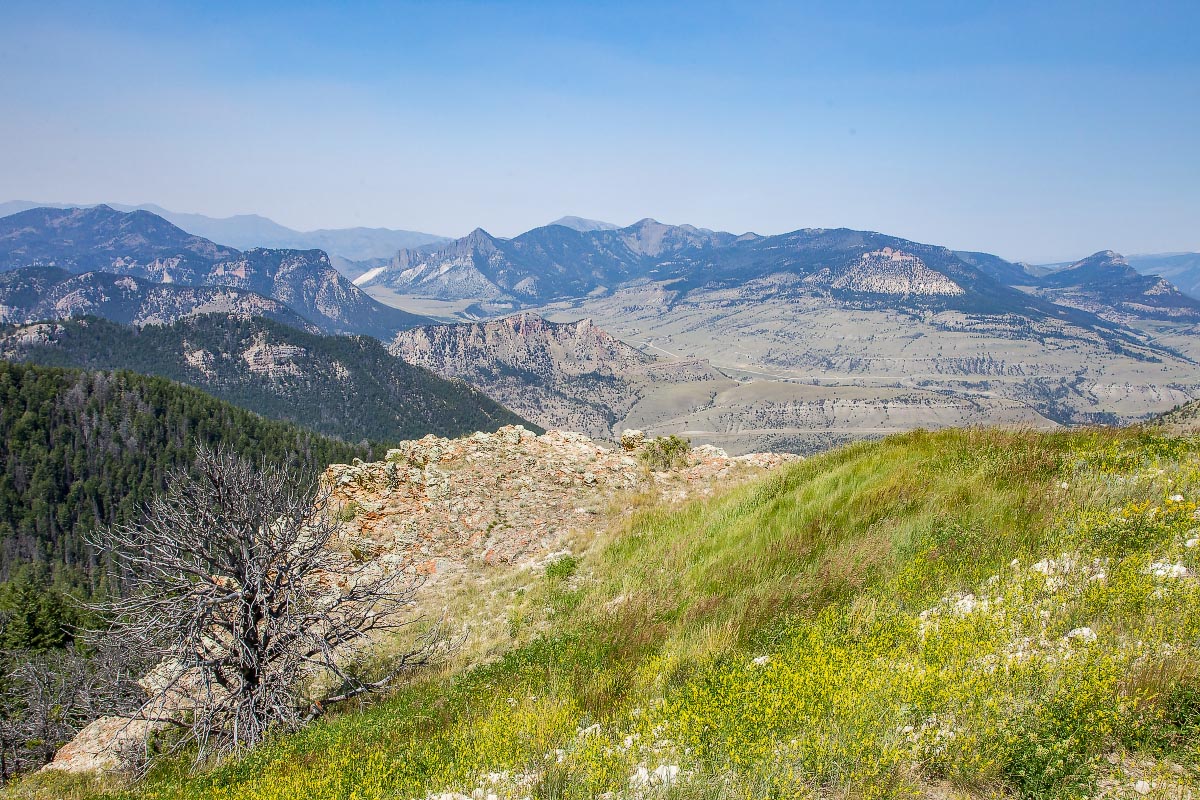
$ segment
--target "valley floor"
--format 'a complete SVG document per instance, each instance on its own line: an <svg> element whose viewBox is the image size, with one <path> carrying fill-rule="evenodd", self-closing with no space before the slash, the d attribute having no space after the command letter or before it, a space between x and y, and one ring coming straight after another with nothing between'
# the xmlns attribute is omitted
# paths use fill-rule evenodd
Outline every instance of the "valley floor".
<svg viewBox="0 0 1200 800"><path fill-rule="evenodd" d="M537 570L511 572L446 608L455 624L487 629L489 658L472 646L372 708L341 714L244 756L197 772L186 759L162 764L132 789L40 775L6 792L13 798L208 798L262 800L422 798L1097 797L1193 797L1200 783L1200 439L1166 437L1144 429L1038 433L972 429L912 433L842 448L700 500L676 503L617 493L603 518L608 526Z"/></svg>
<svg viewBox="0 0 1200 800"><path fill-rule="evenodd" d="M817 452L854 441L912 429L986 425L1045 430L1061 425L1128 424L1200 396L1200 371L1194 324L1134 319L1123 344L1094 330L1068 324L1030 324L1008 316L841 306L821 298L783 291L769 282L732 289L694 290L681 302L667 284L647 282L590 297L551 303L535 312L557 324L592 319L597 327L658 361L636 367L614 366L602 376L613 384L564 381L547 388L536 375L493 379L485 375L468 375L496 398L541 426L584 430L596 437L614 437L627 427L659 435L677 434L736 453L763 451ZM433 300L371 287L378 300L429 313L446 322L463 321L472 309L462 303Z"/></svg>

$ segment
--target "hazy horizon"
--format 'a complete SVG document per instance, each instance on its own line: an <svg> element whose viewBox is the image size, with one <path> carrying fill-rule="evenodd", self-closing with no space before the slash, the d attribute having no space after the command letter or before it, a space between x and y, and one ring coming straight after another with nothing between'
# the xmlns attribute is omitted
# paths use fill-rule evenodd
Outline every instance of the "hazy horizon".
<svg viewBox="0 0 1200 800"><path fill-rule="evenodd" d="M800 10L786 4L541 4L537 3L263 4L35 4L20 0L7 6L0 36L0 199L52 202L156 204L174 211L219 217L255 213L297 230L366 226L461 236L477 226L508 237L568 214L625 224L644 217L736 232L778 233L805 227L854 227L1036 263L1071 260L1105 248L1129 254L1200 250L1200 154L1200 57L1194 42L1200 11L1186 3L1012 4L845 4Z"/></svg>

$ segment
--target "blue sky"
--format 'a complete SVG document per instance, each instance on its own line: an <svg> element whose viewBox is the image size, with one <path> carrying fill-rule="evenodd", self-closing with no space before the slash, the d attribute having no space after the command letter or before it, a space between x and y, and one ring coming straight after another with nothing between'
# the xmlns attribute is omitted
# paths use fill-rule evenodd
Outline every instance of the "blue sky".
<svg viewBox="0 0 1200 800"><path fill-rule="evenodd" d="M65 3L7 0L0 9L0 200L153 202L177 210L210 214L261 213L293 227L386 226L460 235L477 226L508 236L568 213L626 223L644 217L736 231L779 232L802 227L853 226L1035 262L1073 258L1104 248L1143 253L1200 248L1200 3L862 3L305 3Z"/></svg>

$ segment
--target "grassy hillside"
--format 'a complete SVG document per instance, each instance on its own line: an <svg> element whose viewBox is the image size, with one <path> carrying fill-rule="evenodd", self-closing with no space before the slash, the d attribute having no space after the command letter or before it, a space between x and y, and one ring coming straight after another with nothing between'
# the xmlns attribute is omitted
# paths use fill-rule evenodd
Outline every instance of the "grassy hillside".
<svg viewBox="0 0 1200 800"><path fill-rule="evenodd" d="M910 434L833 451L707 501L672 508L626 500L633 511L610 533L536 575L528 573L474 608L485 638L471 638L459 659L366 711L335 717L236 760L193 775L186 761L161 765L143 784L122 794L58 778L32 780L12 791L11 797L250 798L421 798L441 792L520 798L652 797L993 797L1164 796L1200 781L1200 598L1197 519L1200 490L1200 442L1135 431L1029 434L957 430ZM507 651L480 667L460 666L489 647Z"/></svg>

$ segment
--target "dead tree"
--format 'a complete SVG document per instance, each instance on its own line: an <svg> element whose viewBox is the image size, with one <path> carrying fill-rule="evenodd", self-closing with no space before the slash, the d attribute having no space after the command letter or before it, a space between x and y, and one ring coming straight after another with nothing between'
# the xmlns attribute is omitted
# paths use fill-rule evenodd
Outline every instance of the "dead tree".
<svg viewBox="0 0 1200 800"><path fill-rule="evenodd" d="M112 621L102 638L159 663L142 682L151 699L139 712L140 719L180 730L179 743L195 743L200 755L256 745L274 727L294 728L318 714L326 705L382 688L402 670L427 662L434 650L428 637L392 660L382 676L366 680L355 675L354 660L378 634L414 622L410 609L419 581L406 571L356 559L335 549L339 527L326 488L300 483L293 471L250 463L228 452L200 447L191 473L174 472L164 493L149 503L139 521L106 529L97 544L115 557L127 589L125 597L103 609Z"/></svg>
<svg viewBox="0 0 1200 800"><path fill-rule="evenodd" d="M74 650L53 649L40 651L19 650L0 652L0 662L5 666L0 680L5 690L0 697L0 783L20 773L41 767L54 757L56 749L70 740L87 724L100 716L123 712L130 713L139 708L145 697L123 654L102 651L85 656Z"/></svg>

